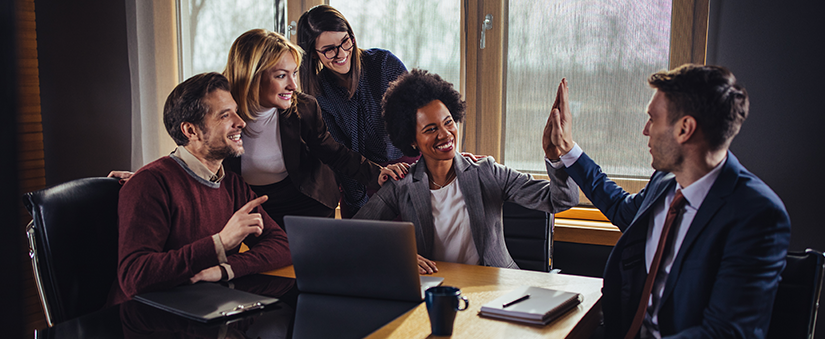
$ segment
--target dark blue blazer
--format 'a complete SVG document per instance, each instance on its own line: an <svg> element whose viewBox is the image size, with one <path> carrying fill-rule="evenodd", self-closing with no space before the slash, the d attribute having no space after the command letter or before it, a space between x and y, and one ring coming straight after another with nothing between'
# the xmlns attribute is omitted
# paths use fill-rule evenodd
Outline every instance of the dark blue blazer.
<svg viewBox="0 0 825 339"><path fill-rule="evenodd" d="M699 208L674 261L664 289L658 321L661 335L683 338L764 338L767 332L773 303L790 239L790 220L782 201L765 183L744 168L729 151L719 175ZM605 268L602 304L606 336L622 338L629 328L640 298L646 276L645 259L645 245L652 206L666 195L676 182L673 174L658 171L653 174L647 186L637 194L629 194L607 178L598 165L583 153L578 161L566 170L586 195L623 233L611 253Z"/></svg>

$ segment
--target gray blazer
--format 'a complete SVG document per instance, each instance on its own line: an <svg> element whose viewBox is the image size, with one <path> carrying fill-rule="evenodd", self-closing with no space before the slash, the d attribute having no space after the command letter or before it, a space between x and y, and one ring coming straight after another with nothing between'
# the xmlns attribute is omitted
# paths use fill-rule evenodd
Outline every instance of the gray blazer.
<svg viewBox="0 0 825 339"><path fill-rule="evenodd" d="M481 265L510 268L518 268L506 249L502 224L502 206L505 201L511 201L528 208L553 213L564 211L578 204L578 187L565 171L548 171L552 181L534 179L531 175L521 173L497 163L489 157L482 159L475 163L456 153L454 161L459 187L463 195L469 216L473 240L478 251ZM392 220L400 215L402 220L411 222L415 225L417 249L418 253L427 258L432 258L434 235L434 226L428 177L423 157L417 163L412 165L408 174L400 181L388 180L383 186L353 218L358 219L371 219Z"/></svg>

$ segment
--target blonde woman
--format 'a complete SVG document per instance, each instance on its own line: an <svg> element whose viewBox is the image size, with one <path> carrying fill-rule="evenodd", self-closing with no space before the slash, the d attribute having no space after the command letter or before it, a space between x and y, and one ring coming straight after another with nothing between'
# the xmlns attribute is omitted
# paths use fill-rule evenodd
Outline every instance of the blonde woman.
<svg viewBox="0 0 825 339"><path fill-rule="evenodd" d="M269 199L262 207L277 222L282 225L283 215L297 215L333 217L340 195L333 171L377 190L388 178L400 179L407 170L403 165L389 165L392 169L379 166L337 142L331 137L321 116L321 110L315 98L299 91L297 83L298 68L301 63L303 51L277 33L262 29L254 29L243 34L232 44L224 74L229 80L231 93L238 106L237 113L246 123L242 136L245 152L241 157L228 159L224 162L226 169L239 173L258 195L268 195Z"/></svg>

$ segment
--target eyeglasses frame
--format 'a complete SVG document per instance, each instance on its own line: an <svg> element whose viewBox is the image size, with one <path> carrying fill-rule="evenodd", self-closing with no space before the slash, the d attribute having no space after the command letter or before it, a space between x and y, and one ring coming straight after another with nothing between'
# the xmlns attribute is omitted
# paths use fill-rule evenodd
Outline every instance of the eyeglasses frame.
<svg viewBox="0 0 825 339"><path fill-rule="evenodd" d="M355 45L355 39L352 35L347 35L347 39L337 46L333 46L323 50L317 50L315 51L321 54L329 60L332 60L338 57L339 54L342 49L347 52L351 50ZM347 49L342 46L348 42L346 41L351 41L352 45ZM331 51L335 50L335 53L333 57L328 57L327 52Z"/></svg>

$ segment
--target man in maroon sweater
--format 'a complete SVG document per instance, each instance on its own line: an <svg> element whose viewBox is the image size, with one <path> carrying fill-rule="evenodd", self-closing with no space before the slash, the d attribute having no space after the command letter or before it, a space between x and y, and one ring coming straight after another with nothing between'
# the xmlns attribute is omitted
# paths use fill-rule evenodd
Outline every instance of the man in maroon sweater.
<svg viewBox="0 0 825 339"><path fill-rule="evenodd" d="M119 242L118 285L112 292L110 302L115 305L140 293L171 288L179 285L201 281L224 281L289 265L291 261L285 232L258 206L267 200L267 196L257 197L238 175L224 171L222 163L225 158L243 154L241 133L246 124L236 113L236 105L230 93L227 79L218 73L207 73L194 76L177 86L168 97L164 109L164 125L178 146L173 153L146 165L136 172L121 189L119 200ZM249 251L238 253L241 241L249 247Z"/></svg>

